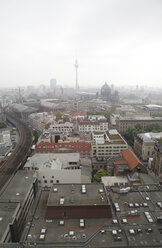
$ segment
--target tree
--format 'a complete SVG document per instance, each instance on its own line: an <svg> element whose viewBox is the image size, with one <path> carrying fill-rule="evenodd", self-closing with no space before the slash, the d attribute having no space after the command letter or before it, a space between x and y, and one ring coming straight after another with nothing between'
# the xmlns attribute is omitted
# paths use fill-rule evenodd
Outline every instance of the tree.
<svg viewBox="0 0 162 248"><path fill-rule="evenodd" d="M162 127L157 123L153 123L148 125L147 125L144 130L143 130L141 125L139 124L137 124L133 127L128 127L128 128L124 134L124 136L127 141L130 145L133 145L134 141L135 134L136 136L138 133L153 132L160 132L162 131Z"/></svg>
<svg viewBox="0 0 162 248"><path fill-rule="evenodd" d="M101 177L105 176L109 176L108 172L105 170L101 169L97 171L93 178L93 181L96 182L100 182L101 181Z"/></svg>
<svg viewBox="0 0 162 248"><path fill-rule="evenodd" d="M55 115L57 119L62 117L62 113L60 111L56 111L55 114Z"/></svg>
<svg viewBox="0 0 162 248"><path fill-rule="evenodd" d="M34 138L34 143L37 143L39 136L38 132L35 130L33 134Z"/></svg>
<svg viewBox="0 0 162 248"><path fill-rule="evenodd" d="M143 130L142 129L141 123L140 125L139 123L135 125L135 129L139 131L139 130Z"/></svg>
<svg viewBox="0 0 162 248"><path fill-rule="evenodd" d="M138 130L134 127L128 127L128 128L124 134L125 139L127 140L130 145L133 145L134 141L134 138L136 134L141 132L143 130Z"/></svg>
<svg viewBox="0 0 162 248"><path fill-rule="evenodd" d="M1 121L0 122L0 130L2 128L6 128L7 126L5 122Z"/></svg>
<svg viewBox="0 0 162 248"><path fill-rule="evenodd" d="M162 127L157 123L153 123L151 124L150 124L145 127L145 131L148 132L161 132L162 131Z"/></svg>
<svg viewBox="0 0 162 248"><path fill-rule="evenodd" d="M114 113L116 109L114 108L116 107L110 107L112 108L108 109L103 113L105 117L106 117L108 121L110 121L110 117L112 113Z"/></svg>

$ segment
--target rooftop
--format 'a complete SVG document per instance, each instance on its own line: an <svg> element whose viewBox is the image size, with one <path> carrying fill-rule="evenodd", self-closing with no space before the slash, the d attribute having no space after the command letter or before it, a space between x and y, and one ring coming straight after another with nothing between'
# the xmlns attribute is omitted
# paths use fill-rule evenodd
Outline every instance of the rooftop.
<svg viewBox="0 0 162 248"><path fill-rule="evenodd" d="M36 148L36 150L40 150L38 151L45 150L50 150L48 151L53 150L61 149L70 150L90 150L91 148L91 144L84 142L66 142L62 143L40 143Z"/></svg>
<svg viewBox="0 0 162 248"><path fill-rule="evenodd" d="M46 205L48 200L49 191L42 191L38 203L34 217L28 229L25 239L27 242L36 243L42 247L48 247L51 245L58 247L79 247L91 248L102 247L125 247L123 248L131 247L139 247L143 248L162 247L161 223L157 224L157 218L162 215L162 211L157 203L162 201L162 188L157 185L150 185L142 186L130 187L127 193L121 193L120 191L121 187L106 187L107 193L111 198L113 218L109 219L84 219L85 227L79 227L80 219L59 219L45 220ZM40 235L43 229L45 229L45 234L44 239L40 239ZM115 210L118 204L119 211Z"/></svg>
<svg viewBox="0 0 162 248"><path fill-rule="evenodd" d="M161 138L162 136L162 132L155 133L151 132L147 133L140 133L136 135L144 141L142 142L148 143L153 142L153 144L156 140Z"/></svg>
<svg viewBox="0 0 162 248"><path fill-rule="evenodd" d="M38 111L37 110L37 109L32 107L26 106L22 104L15 104L17 103L13 104L13 106L12 106L15 111L22 112L30 112L30 113Z"/></svg>
<svg viewBox="0 0 162 248"><path fill-rule="evenodd" d="M101 178L102 182L102 184L103 182L105 186L114 186L115 184L122 185L128 184L128 180L126 176L105 176Z"/></svg>
<svg viewBox="0 0 162 248"><path fill-rule="evenodd" d="M111 145L122 144L127 145L127 143L126 142L118 132L116 129L111 129L113 130L109 130L105 132L93 132L92 135L93 139L95 140L97 144L102 144ZM98 135L98 137L94 137L96 136Z"/></svg>
<svg viewBox="0 0 162 248"><path fill-rule="evenodd" d="M122 120L125 121L135 121L133 120L142 121L162 121L162 117L158 117L144 116L132 115L134 116L129 116L123 117L121 116L116 119L118 119L122 121Z"/></svg>
<svg viewBox="0 0 162 248"><path fill-rule="evenodd" d="M150 105L145 105L145 109L146 108L150 110L158 110L162 109L162 106L160 105L152 104L148 104Z"/></svg>
<svg viewBox="0 0 162 248"><path fill-rule="evenodd" d="M23 203L24 200L29 190L31 185L32 185L35 180L34 176L33 178L33 173L32 173L28 171L23 170L19 170L15 175L11 181L3 192L0 196L0 202L4 201L13 202L18 202Z"/></svg>
<svg viewBox="0 0 162 248"><path fill-rule="evenodd" d="M130 150L131 149L128 149L121 151L121 154L123 158L127 163L130 169L133 169L139 164L143 165L142 164L138 158L135 154L135 153Z"/></svg>
<svg viewBox="0 0 162 248"><path fill-rule="evenodd" d="M26 163L24 167L36 167L41 168L45 167L53 169L62 169L68 167L70 162L79 162L80 156L80 154L78 153L54 153L44 154L40 154L36 153L38 154L34 154Z"/></svg>
<svg viewBox="0 0 162 248"><path fill-rule="evenodd" d="M77 205L75 206L86 205L107 205L108 203L107 199L105 195L105 191L103 185L101 184L85 184L83 185L79 184L69 185L71 184L64 185L59 184L57 185L53 185L50 192L47 205L50 206L56 206L60 205L60 198L64 199L64 205L66 206ZM100 190L102 190L104 199L102 199L101 195ZM83 192L82 187L85 186L85 192ZM73 202L72 204L72 200L73 198Z"/></svg>

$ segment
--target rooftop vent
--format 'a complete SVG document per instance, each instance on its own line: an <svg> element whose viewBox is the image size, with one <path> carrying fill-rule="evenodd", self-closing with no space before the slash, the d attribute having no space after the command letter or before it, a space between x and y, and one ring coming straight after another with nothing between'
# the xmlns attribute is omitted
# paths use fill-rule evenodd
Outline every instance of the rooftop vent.
<svg viewBox="0 0 162 248"><path fill-rule="evenodd" d="M45 235L43 234L42 233L39 237L40 240L44 240L45 239Z"/></svg>
<svg viewBox="0 0 162 248"><path fill-rule="evenodd" d="M87 185L82 185L81 190L82 194L86 194L87 191L86 186Z"/></svg>
<svg viewBox="0 0 162 248"><path fill-rule="evenodd" d="M99 189L99 193L103 193L104 192L103 189Z"/></svg>
<svg viewBox="0 0 162 248"><path fill-rule="evenodd" d="M41 234L45 234L46 233L46 229L44 228L41 229Z"/></svg>
<svg viewBox="0 0 162 248"><path fill-rule="evenodd" d="M135 230L134 229L130 229L129 232L131 234L135 234Z"/></svg>
<svg viewBox="0 0 162 248"><path fill-rule="evenodd" d="M119 207L119 204L118 203L114 203L115 208L116 212L120 212L121 211Z"/></svg>
<svg viewBox="0 0 162 248"><path fill-rule="evenodd" d="M133 203L129 203L129 207L132 208L134 207L134 204Z"/></svg>
<svg viewBox="0 0 162 248"><path fill-rule="evenodd" d="M64 198L60 198L60 205L63 205L65 201L65 199Z"/></svg>
<svg viewBox="0 0 162 248"><path fill-rule="evenodd" d="M112 230L112 235L117 235L117 230Z"/></svg>
<svg viewBox="0 0 162 248"><path fill-rule="evenodd" d="M122 188L120 189L120 193L128 193L130 191L130 187L126 187L128 188Z"/></svg>
<svg viewBox="0 0 162 248"><path fill-rule="evenodd" d="M52 219L46 219L47 224L48 223L52 223Z"/></svg>
<svg viewBox="0 0 162 248"><path fill-rule="evenodd" d="M117 219L114 219L112 220L113 224L117 224L118 223Z"/></svg>
<svg viewBox="0 0 162 248"><path fill-rule="evenodd" d="M122 219L122 221L125 225L127 223L127 219Z"/></svg>
<svg viewBox="0 0 162 248"><path fill-rule="evenodd" d="M54 187L53 192L58 192L58 190L59 189L55 188Z"/></svg>
<svg viewBox="0 0 162 248"><path fill-rule="evenodd" d="M69 236L74 236L74 231L69 231Z"/></svg>
<svg viewBox="0 0 162 248"><path fill-rule="evenodd" d="M64 224L64 220L60 220L59 224L63 226Z"/></svg>

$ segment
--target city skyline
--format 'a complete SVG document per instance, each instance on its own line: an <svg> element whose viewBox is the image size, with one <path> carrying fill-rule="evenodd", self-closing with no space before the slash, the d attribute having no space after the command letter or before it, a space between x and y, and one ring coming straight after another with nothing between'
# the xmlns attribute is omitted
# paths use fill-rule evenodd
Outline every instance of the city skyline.
<svg viewBox="0 0 162 248"><path fill-rule="evenodd" d="M75 87L76 79L74 64L75 60L75 52L77 48L77 59L79 60L78 77L79 87L99 87L106 81L110 84L120 86L125 84L130 85L144 85L160 87L162 80L161 69L162 45L162 5L161 1L155 0L144 0L140 1L126 0L122 1L116 0L102 0L76 1L72 0L68 1L35 0L34 2L30 0L25 2L19 0L11 1L7 0L0 3L0 30L1 38L0 42L1 50L0 63L1 67L0 76L0 85L4 87L13 87L29 85L47 84L51 78L56 78L59 85L66 85L70 87Z"/></svg>

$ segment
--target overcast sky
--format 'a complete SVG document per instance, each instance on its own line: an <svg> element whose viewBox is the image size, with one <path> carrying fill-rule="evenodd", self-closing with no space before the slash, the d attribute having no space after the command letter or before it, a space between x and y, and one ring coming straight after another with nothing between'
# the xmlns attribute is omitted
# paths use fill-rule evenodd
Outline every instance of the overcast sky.
<svg viewBox="0 0 162 248"><path fill-rule="evenodd" d="M56 78L59 84L73 86L75 85L75 70L74 66L76 50L79 64L79 86L100 86L106 81L111 84L119 85L124 84L144 84L149 85L162 86L162 0L0 0L0 86L7 86L11 87L35 84L48 84L51 78Z"/></svg>

